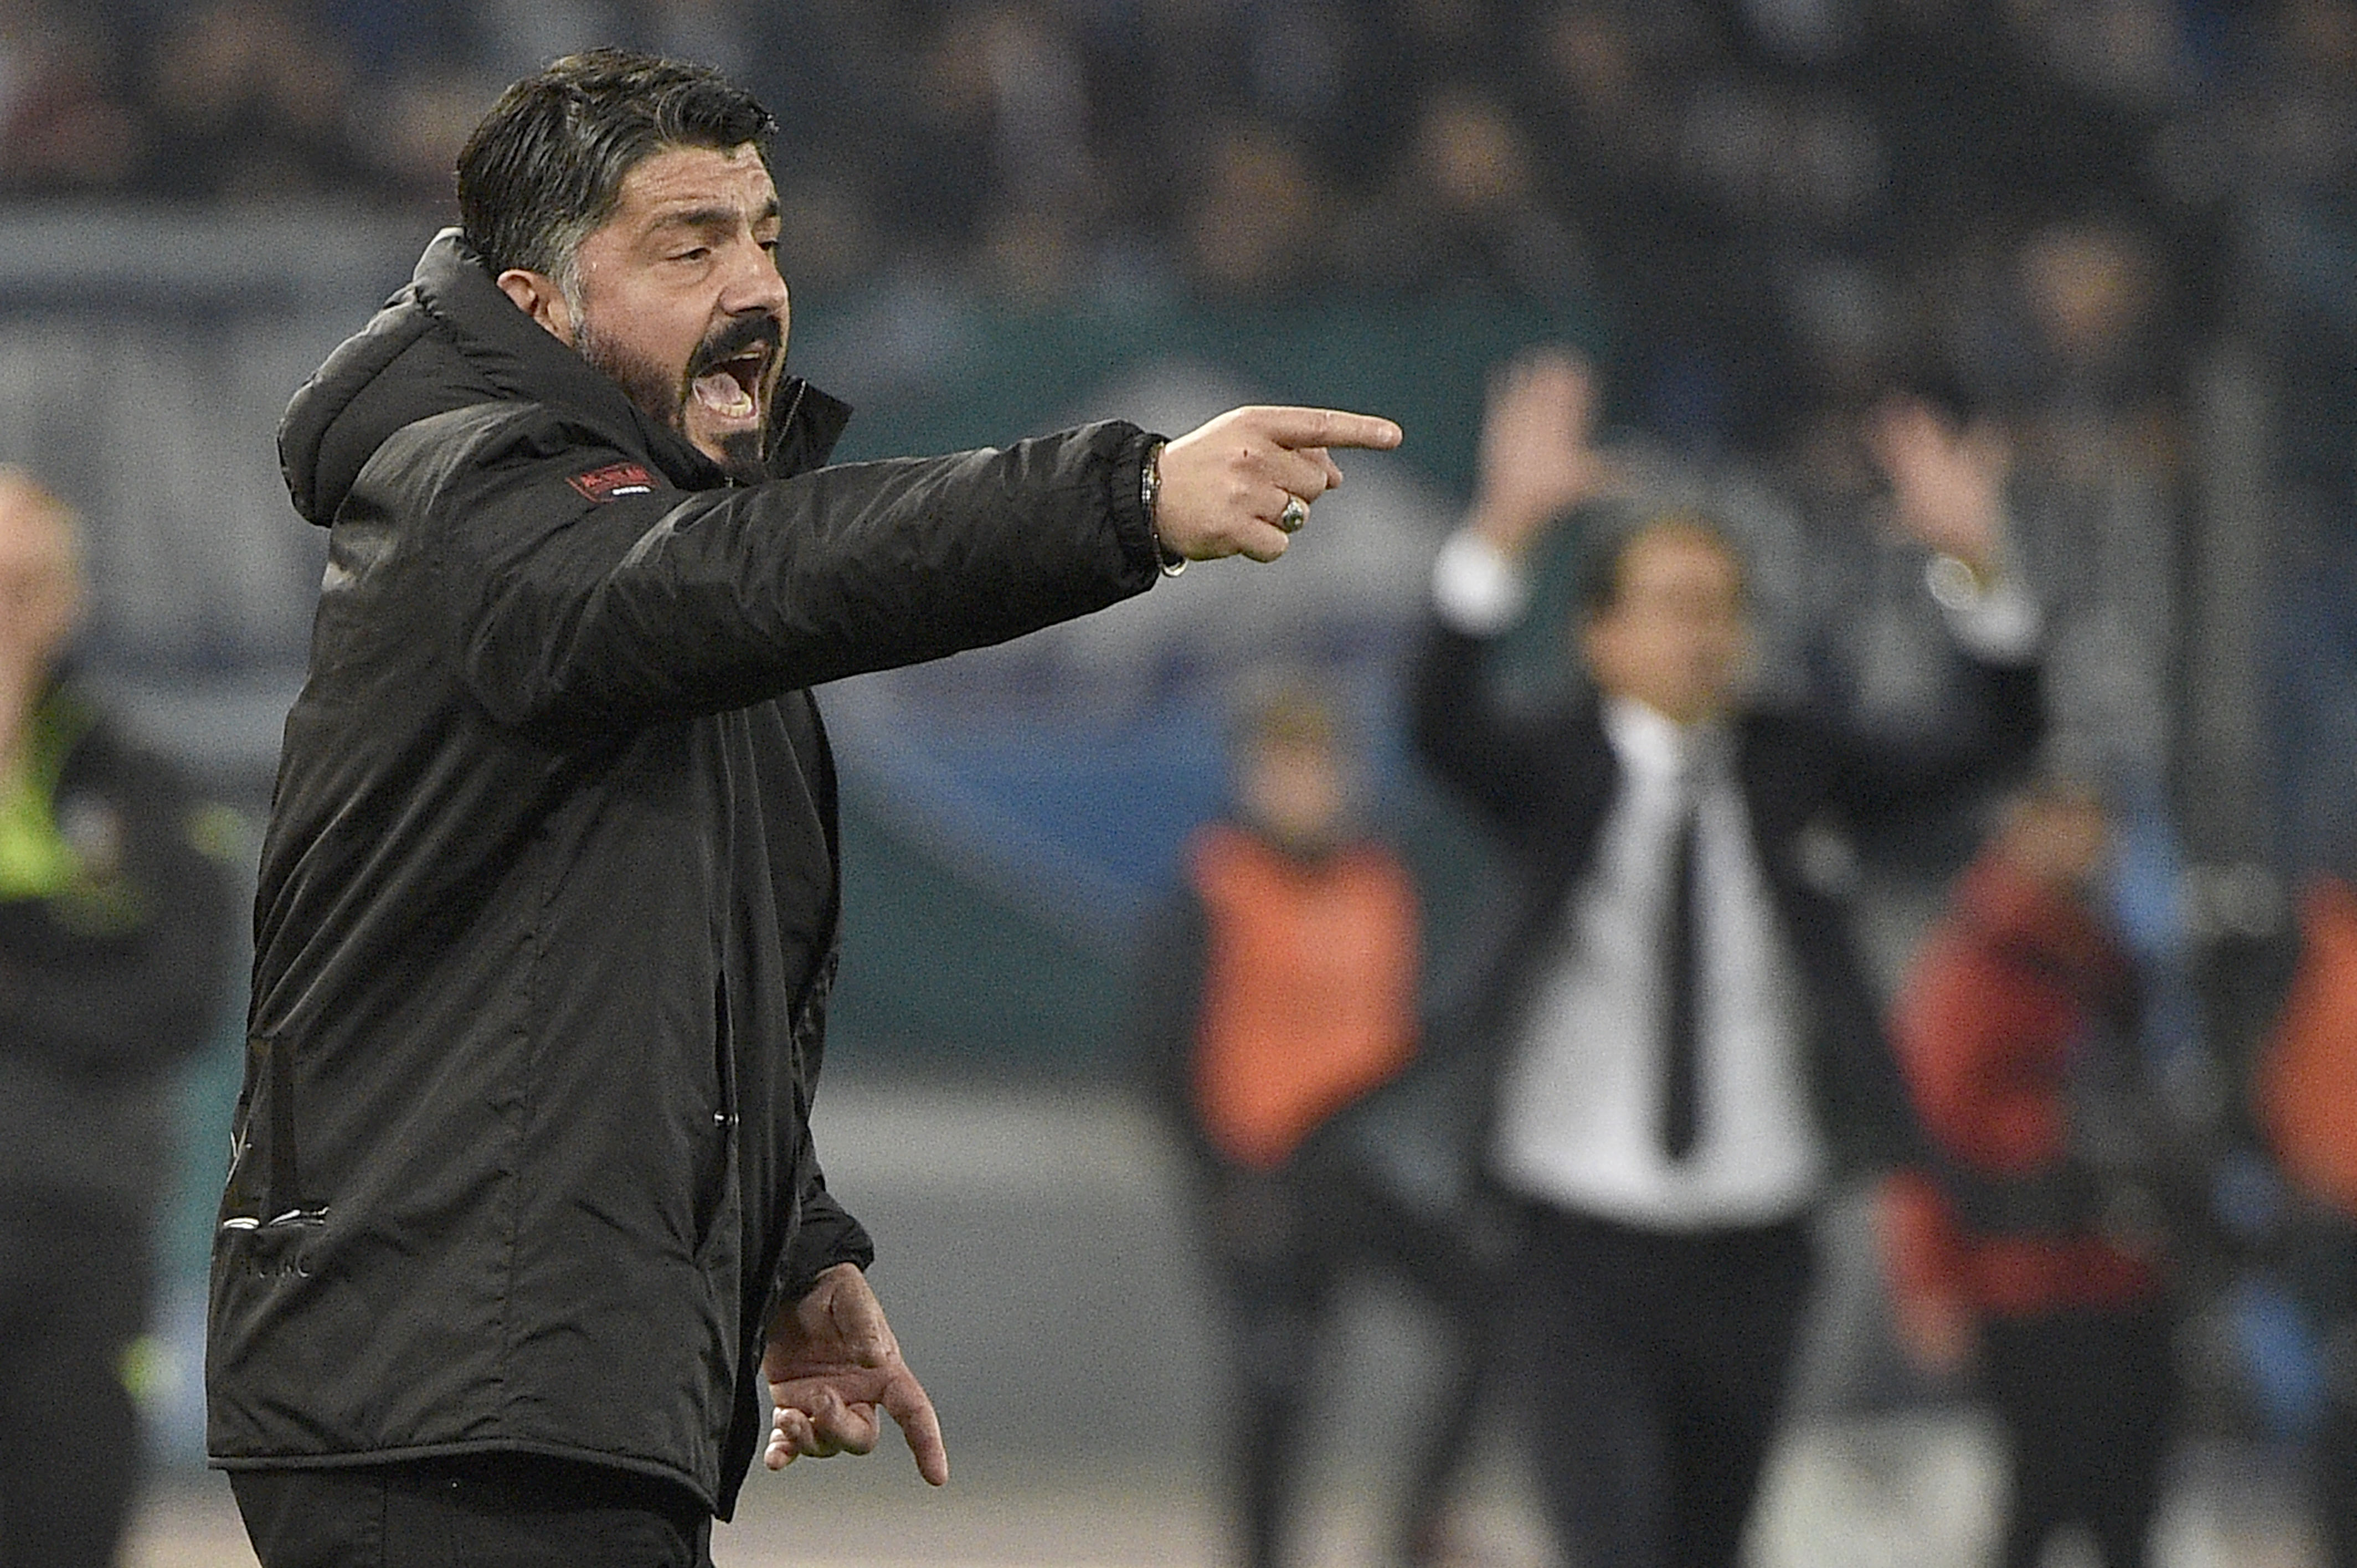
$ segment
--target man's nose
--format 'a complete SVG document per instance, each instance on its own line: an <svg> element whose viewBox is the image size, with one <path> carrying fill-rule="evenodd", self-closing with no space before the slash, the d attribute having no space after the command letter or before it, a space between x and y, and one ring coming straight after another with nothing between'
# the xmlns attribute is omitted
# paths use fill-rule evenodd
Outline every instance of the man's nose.
<svg viewBox="0 0 2357 1568"><path fill-rule="evenodd" d="M733 315L757 310L781 317L788 301L788 288L778 269L773 253L749 240L732 249L732 268L724 286L719 304L724 312Z"/></svg>

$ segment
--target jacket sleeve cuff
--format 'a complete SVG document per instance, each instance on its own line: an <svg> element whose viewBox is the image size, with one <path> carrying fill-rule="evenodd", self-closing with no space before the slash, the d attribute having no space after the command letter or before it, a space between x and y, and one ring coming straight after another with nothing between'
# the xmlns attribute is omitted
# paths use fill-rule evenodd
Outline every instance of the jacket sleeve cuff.
<svg viewBox="0 0 2357 1568"><path fill-rule="evenodd" d="M1168 438L1150 431L1132 429L1117 450L1111 467L1112 493L1109 499L1112 520L1123 549L1126 578L1135 579L1139 586L1149 586L1162 576L1162 558L1158 539L1146 509L1143 480L1146 458L1157 446Z"/></svg>
<svg viewBox="0 0 2357 1568"><path fill-rule="evenodd" d="M810 1292L824 1271L846 1261L865 1270L874 1262L875 1248L868 1232L821 1186L804 1196L799 1230L776 1274L779 1300L794 1301Z"/></svg>

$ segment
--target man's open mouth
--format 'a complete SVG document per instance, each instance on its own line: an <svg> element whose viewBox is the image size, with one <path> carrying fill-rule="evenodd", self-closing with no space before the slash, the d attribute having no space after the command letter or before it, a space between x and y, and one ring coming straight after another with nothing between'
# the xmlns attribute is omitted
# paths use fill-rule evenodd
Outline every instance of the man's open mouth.
<svg viewBox="0 0 2357 1568"><path fill-rule="evenodd" d="M726 419L745 419L754 414L770 356L766 347L748 349L714 365L694 378L691 385L694 397L708 412Z"/></svg>

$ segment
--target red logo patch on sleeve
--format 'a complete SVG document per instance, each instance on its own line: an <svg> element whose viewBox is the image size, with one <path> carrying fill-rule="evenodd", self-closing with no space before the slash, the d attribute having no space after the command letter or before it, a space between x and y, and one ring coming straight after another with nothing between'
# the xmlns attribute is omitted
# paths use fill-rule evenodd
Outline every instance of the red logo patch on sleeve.
<svg viewBox="0 0 2357 1568"><path fill-rule="evenodd" d="M606 502L625 497L650 494L656 488L650 471L640 464L624 462L611 465L569 477L567 483L586 499L593 502Z"/></svg>

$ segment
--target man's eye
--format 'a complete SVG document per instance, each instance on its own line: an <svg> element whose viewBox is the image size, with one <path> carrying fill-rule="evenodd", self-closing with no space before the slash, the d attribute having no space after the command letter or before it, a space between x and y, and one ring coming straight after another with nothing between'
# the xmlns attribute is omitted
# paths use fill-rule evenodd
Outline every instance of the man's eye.
<svg viewBox="0 0 2357 1568"><path fill-rule="evenodd" d="M699 262L706 258L710 253L709 247L696 246L675 253L673 259L684 262Z"/></svg>

